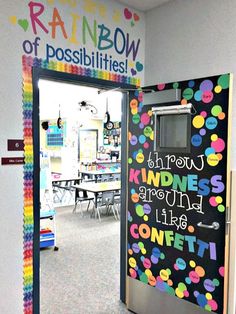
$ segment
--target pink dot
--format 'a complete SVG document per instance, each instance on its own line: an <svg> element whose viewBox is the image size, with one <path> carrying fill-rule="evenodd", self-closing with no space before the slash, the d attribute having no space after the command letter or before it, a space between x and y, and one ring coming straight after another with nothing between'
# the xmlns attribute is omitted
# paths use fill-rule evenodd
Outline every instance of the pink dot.
<svg viewBox="0 0 236 314"><path fill-rule="evenodd" d="M215 149L216 152L221 152L223 151L225 147L225 143L223 139L219 138L217 140L211 143L211 147Z"/></svg>
<svg viewBox="0 0 236 314"><path fill-rule="evenodd" d="M140 103L141 102L143 101L143 93L139 93L138 99Z"/></svg>
<svg viewBox="0 0 236 314"><path fill-rule="evenodd" d="M156 279L158 282L163 282L163 281L159 275Z"/></svg>
<svg viewBox="0 0 236 314"><path fill-rule="evenodd" d="M147 269L149 269L151 267L151 263L149 259L147 258L145 258L143 262L144 267Z"/></svg>
<svg viewBox="0 0 236 314"><path fill-rule="evenodd" d="M219 273L223 278L224 276L224 267L222 267L224 266L220 267L219 272Z"/></svg>
<svg viewBox="0 0 236 314"><path fill-rule="evenodd" d="M207 116L207 112L205 111L203 111L199 114L203 117L206 118Z"/></svg>
<svg viewBox="0 0 236 314"><path fill-rule="evenodd" d="M202 95L202 101L205 103L210 103L213 99L213 93L210 91L205 91Z"/></svg>
<svg viewBox="0 0 236 314"><path fill-rule="evenodd" d="M218 305L215 300L210 300L209 299L208 304L214 312L215 311L218 309Z"/></svg>
<svg viewBox="0 0 236 314"><path fill-rule="evenodd" d="M209 200L210 205L214 207L216 207L218 205L216 201L216 199L213 195Z"/></svg>
<svg viewBox="0 0 236 314"><path fill-rule="evenodd" d="M189 297L189 293L186 289L184 292L184 296L187 297Z"/></svg>
<svg viewBox="0 0 236 314"><path fill-rule="evenodd" d="M179 270L178 266L176 265L178 264L174 264L174 268L177 272Z"/></svg>
<svg viewBox="0 0 236 314"><path fill-rule="evenodd" d="M157 86L158 90L163 90L165 88L165 84L164 83L162 84L158 84Z"/></svg>
<svg viewBox="0 0 236 314"><path fill-rule="evenodd" d="M141 117L141 122L145 125L149 124L150 120L150 116L146 113L143 113Z"/></svg>
<svg viewBox="0 0 236 314"><path fill-rule="evenodd" d="M144 143L144 148L147 149L149 148L149 143L147 142Z"/></svg>
<svg viewBox="0 0 236 314"><path fill-rule="evenodd" d="M130 269L130 273L131 277L135 279L137 276L137 274L135 270L134 269Z"/></svg>
<svg viewBox="0 0 236 314"><path fill-rule="evenodd" d="M191 271L189 274L189 277L193 283L198 283L200 281L200 277L199 276L195 271Z"/></svg>

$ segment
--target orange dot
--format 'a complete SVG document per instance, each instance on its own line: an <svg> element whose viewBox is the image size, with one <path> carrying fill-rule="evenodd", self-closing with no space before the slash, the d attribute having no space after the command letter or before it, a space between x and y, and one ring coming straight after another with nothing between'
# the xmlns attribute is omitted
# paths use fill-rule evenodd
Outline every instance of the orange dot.
<svg viewBox="0 0 236 314"><path fill-rule="evenodd" d="M133 255L133 251L130 249L129 248L128 253L129 255Z"/></svg>
<svg viewBox="0 0 236 314"><path fill-rule="evenodd" d="M168 285L171 286L173 285L173 282L170 278L167 282Z"/></svg>
<svg viewBox="0 0 236 314"><path fill-rule="evenodd" d="M137 203L139 200L139 196L136 192L135 194L132 194L131 198L133 202L133 203Z"/></svg>
<svg viewBox="0 0 236 314"><path fill-rule="evenodd" d="M138 101L136 99L132 99L130 102L130 107L133 109L137 108L138 104Z"/></svg>
<svg viewBox="0 0 236 314"><path fill-rule="evenodd" d="M187 104L187 100L186 99L182 99L181 102L182 106L183 105Z"/></svg>
<svg viewBox="0 0 236 314"><path fill-rule="evenodd" d="M202 268L204 267L198 266L195 268L196 273L200 276L198 277L204 277L205 275L205 270Z"/></svg>
<svg viewBox="0 0 236 314"><path fill-rule="evenodd" d="M226 113L223 112L219 113L218 118L219 120L223 120L225 118L225 114Z"/></svg>
<svg viewBox="0 0 236 314"><path fill-rule="evenodd" d="M217 156L219 160L222 160L223 157L222 154L218 153Z"/></svg>
<svg viewBox="0 0 236 314"><path fill-rule="evenodd" d="M190 225L189 227L188 225L188 230L191 234L192 233L195 231L194 227Z"/></svg>
<svg viewBox="0 0 236 314"><path fill-rule="evenodd" d="M154 276L150 276L148 279L148 281L151 286L155 286L156 284L156 278Z"/></svg>
<svg viewBox="0 0 236 314"><path fill-rule="evenodd" d="M131 131L130 133L129 131L128 136L129 141L130 141L132 136Z"/></svg>

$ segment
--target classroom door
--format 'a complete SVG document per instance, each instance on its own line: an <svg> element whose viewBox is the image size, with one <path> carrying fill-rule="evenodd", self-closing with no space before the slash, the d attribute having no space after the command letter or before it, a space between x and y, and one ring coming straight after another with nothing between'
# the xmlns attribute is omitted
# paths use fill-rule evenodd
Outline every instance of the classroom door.
<svg viewBox="0 0 236 314"><path fill-rule="evenodd" d="M153 93L136 92L130 100L128 131L128 165L128 217L127 228L128 232L127 275L127 307L137 313L180 314L213 312L221 314L227 313L227 272L228 254L227 250L229 225L227 223L229 196L229 183L230 101L232 77L228 74L212 77L152 86Z"/></svg>

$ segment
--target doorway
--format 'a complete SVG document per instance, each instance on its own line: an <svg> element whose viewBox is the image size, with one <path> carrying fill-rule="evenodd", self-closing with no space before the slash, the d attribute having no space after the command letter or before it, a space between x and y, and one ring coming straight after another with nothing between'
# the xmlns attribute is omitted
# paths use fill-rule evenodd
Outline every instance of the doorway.
<svg viewBox="0 0 236 314"><path fill-rule="evenodd" d="M62 82L69 82L73 84L79 84L101 89L109 89L120 88L126 90L131 89L134 87L129 85L110 82L85 77L81 77L76 75L45 70L39 69L34 69L33 74L34 102L33 100L34 130L34 176L34 254L34 313L39 313L39 300L40 282L39 277L40 255L39 257L40 245L39 237L40 229L40 184L39 186L40 178L39 174L40 162L39 153L40 149L39 132L40 127L39 118L39 90L38 85L39 79L45 79L54 80ZM120 270L120 297L121 301L125 302L125 260L126 220L125 204L126 194L125 180L126 176L126 160L127 138L127 101L128 95L123 92L122 109L123 114L122 117L122 138L123 146L121 154L121 166L122 170L121 179L121 192L122 196L121 200L120 227Z"/></svg>

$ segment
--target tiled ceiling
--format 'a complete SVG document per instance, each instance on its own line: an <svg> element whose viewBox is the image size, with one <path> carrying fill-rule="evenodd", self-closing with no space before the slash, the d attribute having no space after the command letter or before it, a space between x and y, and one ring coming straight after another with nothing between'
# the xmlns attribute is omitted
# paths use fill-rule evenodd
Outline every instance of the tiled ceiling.
<svg viewBox="0 0 236 314"><path fill-rule="evenodd" d="M117 1L125 5L126 5L131 8L133 8L140 11L147 11L159 6L167 2L171 1L173 0L119 0Z"/></svg>

